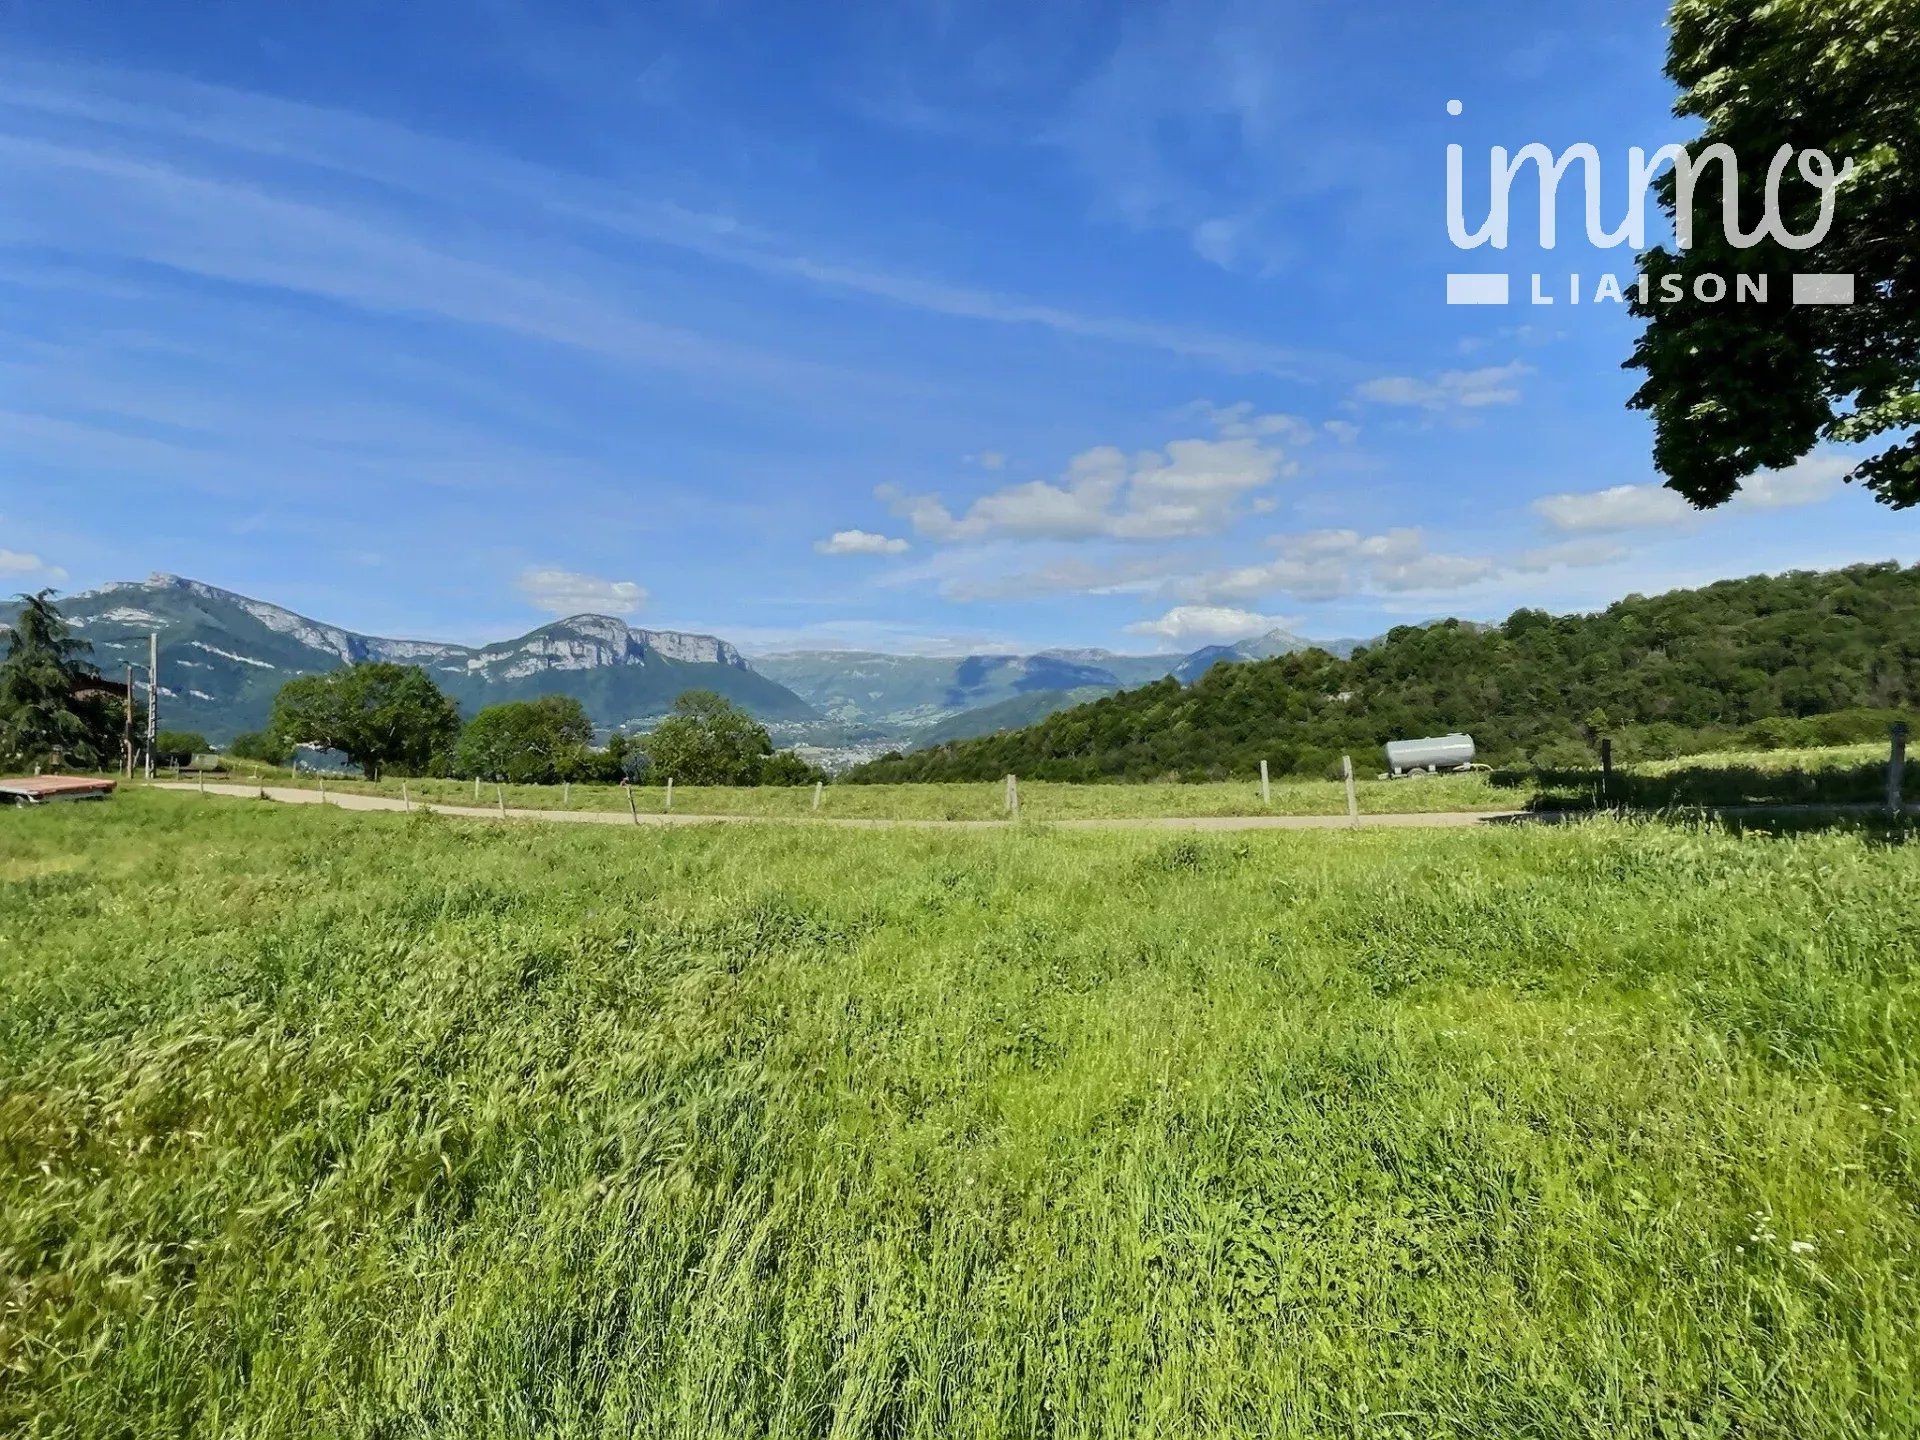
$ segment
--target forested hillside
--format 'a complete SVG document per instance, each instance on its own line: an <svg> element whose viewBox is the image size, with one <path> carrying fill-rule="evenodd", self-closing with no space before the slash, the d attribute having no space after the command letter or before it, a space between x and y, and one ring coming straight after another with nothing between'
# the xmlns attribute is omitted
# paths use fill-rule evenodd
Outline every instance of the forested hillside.
<svg viewBox="0 0 1920 1440"><path fill-rule="evenodd" d="M1838 712L1908 710L1920 703L1920 568L1887 564L1742 579L1654 597L1631 596L1595 614L1559 616L1523 609L1493 629L1456 623L1400 628L1345 661L1320 650L1216 667L1188 688L1169 679L1059 712L1026 729L877 760L846 778L870 781L989 779L1008 772L1045 779L1215 778L1251 772L1264 757L1279 773L1323 773L1349 751L1363 768L1379 764L1377 746L1392 738L1466 730L1490 763L1579 764L1596 733L1613 734L1627 755L1686 754L1760 721L1759 738L1821 739L1885 731L1883 714L1849 716L1821 724L1793 723Z"/></svg>

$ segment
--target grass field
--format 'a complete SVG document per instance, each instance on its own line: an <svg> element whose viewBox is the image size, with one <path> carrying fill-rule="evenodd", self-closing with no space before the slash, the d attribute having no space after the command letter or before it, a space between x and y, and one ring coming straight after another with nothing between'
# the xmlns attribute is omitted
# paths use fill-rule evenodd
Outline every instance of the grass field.
<svg viewBox="0 0 1920 1440"><path fill-rule="evenodd" d="M1080 784L1021 781L1018 786L1022 818L1035 821L1126 817L1344 814L1344 785L1336 781L1275 781L1270 788L1272 804L1262 804L1257 779L1244 783ZM993 783L836 784L825 787L820 814L830 818L1005 820L1005 784ZM1491 786L1483 774L1395 782L1361 781L1357 787L1362 810L1374 813L1403 809L1422 811L1515 809L1525 798ZM798 817L813 814L813 787L700 787L675 785L672 808L679 813ZM509 808L626 811L627 795L616 785L509 785L500 788ZM409 779L408 795L425 803L476 804L472 781ZM400 780L369 781L328 777L328 792L401 795ZM664 785L636 785L632 802L643 813L661 813L666 803ZM268 770L269 783L318 787L317 777L304 773L296 781ZM496 804L496 786L482 782L477 804ZM242 765L235 773L242 780L251 772Z"/></svg>
<svg viewBox="0 0 1920 1440"><path fill-rule="evenodd" d="M1776 839L1619 821L1474 833L1139 834L510 827L131 792L102 805L0 815L0 1434L30 1436L1742 1436L1910 1436L1920 1424L1920 929L1920 849L1837 832Z"/></svg>
<svg viewBox="0 0 1920 1440"><path fill-rule="evenodd" d="M1826 749L1708 755L1642 765L1620 772L1625 796L1644 806L1875 801L1884 794L1885 746L1851 746ZM1078 784L1020 781L1021 818L1032 821L1118 818L1345 814L1347 800L1342 782L1276 776L1263 803L1256 778L1242 782ZM1447 775L1381 781L1370 772L1355 784L1361 814L1591 807L1599 802L1597 773ZM1004 785L997 783L828 785L818 814L831 818L994 820L1006 818ZM509 808L625 811L629 795L614 785L493 785L461 780L409 779L406 794L420 803L461 805L505 803ZM677 813L798 817L813 814L813 787L675 787L672 807ZM271 784L319 787L316 775L237 762L235 778L257 774ZM335 776L326 781L329 791L401 797L401 780L375 782ZM640 785L632 789L632 803L642 813L660 813L667 805L664 785ZM1909 768L1907 795L1920 800L1920 762Z"/></svg>

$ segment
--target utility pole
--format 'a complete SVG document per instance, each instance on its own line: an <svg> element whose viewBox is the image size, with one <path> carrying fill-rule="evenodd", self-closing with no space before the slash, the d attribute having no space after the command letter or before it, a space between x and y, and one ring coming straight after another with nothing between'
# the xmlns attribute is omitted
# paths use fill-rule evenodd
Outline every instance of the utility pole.
<svg viewBox="0 0 1920 1440"><path fill-rule="evenodd" d="M146 719L146 750L144 770L145 778L150 781L155 777L155 743L157 736L157 696L158 632L150 632L148 682L148 713Z"/></svg>

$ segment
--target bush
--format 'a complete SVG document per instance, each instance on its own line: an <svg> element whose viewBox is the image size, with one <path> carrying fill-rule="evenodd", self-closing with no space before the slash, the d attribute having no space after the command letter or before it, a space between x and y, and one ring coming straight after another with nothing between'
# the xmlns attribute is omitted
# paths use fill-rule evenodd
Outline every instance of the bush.
<svg viewBox="0 0 1920 1440"><path fill-rule="evenodd" d="M163 730L156 734L153 744L154 755L157 763L165 765L186 764L197 754L209 752L211 747L205 736L199 732L187 731Z"/></svg>
<svg viewBox="0 0 1920 1440"><path fill-rule="evenodd" d="M227 753L232 757L275 765L285 765L291 757L291 748L267 732L246 732L236 737L228 747Z"/></svg>

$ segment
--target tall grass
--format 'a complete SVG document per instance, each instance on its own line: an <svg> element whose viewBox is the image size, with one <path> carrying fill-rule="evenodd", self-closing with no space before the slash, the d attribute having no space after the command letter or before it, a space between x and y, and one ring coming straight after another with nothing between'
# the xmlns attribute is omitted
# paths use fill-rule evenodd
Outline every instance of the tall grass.
<svg viewBox="0 0 1920 1440"><path fill-rule="evenodd" d="M1920 851L1834 834L1772 840L1615 822L1498 832L1234 836L509 828L130 792L105 805L0 818L0 1434L149 1436L1858 1435L1913 1433L1920 1224L1920 940L1904 898L1920 892Z"/></svg>
<svg viewBox="0 0 1920 1440"><path fill-rule="evenodd" d="M1717 754L1619 767L1612 799L1647 808L1764 804L1875 802L1885 794L1885 745ZM1021 816L1030 821L1163 817L1344 815L1346 787L1339 781L1275 776L1264 800L1255 776L1242 781L1199 783L1068 783L1020 781ZM999 783L838 784L826 786L816 813L813 787L675 787L671 806L678 813L876 819L1004 820L1006 813L1004 785ZM1356 803L1362 814L1459 812L1596 807L1602 803L1598 769L1550 771L1522 770L1381 780L1368 773L1356 781ZM630 793L608 785L476 785L470 780L415 778L405 781L405 795L422 804L595 811L659 813L667 808L665 784L635 786ZM402 780L328 776L328 792L401 798ZM319 777L236 762L234 779L318 789ZM1907 770L1906 795L1920 800L1920 761Z"/></svg>

